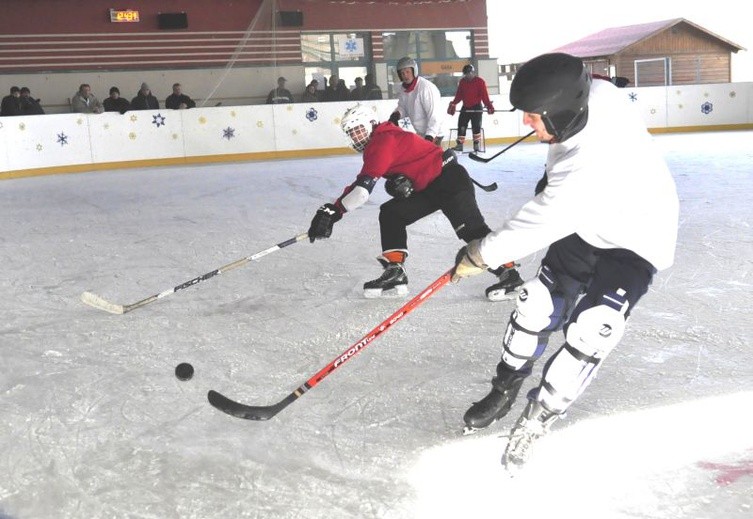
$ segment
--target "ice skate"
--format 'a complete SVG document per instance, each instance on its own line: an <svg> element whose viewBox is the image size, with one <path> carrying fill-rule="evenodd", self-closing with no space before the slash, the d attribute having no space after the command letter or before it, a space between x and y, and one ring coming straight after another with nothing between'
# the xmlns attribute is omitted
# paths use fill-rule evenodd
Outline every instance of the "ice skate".
<svg viewBox="0 0 753 519"><path fill-rule="evenodd" d="M364 297L369 298L392 297L400 297L408 294L408 279L402 262L389 262L382 258L378 258L384 269L382 275L378 278L364 283Z"/></svg>
<svg viewBox="0 0 753 519"><path fill-rule="evenodd" d="M517 375L512 377L504 390L500 390L497 386L493 387L489 394L479 401L474 403L466 412L464 416L465 426L463 430L463 435L473 434L479 430L487 427L507 414L511 408L515 401L523 382L528 374L528 372L522 375Z"/></svg>
<svg viewBox="0 0 753 519"><path fill-rule="evenodd" d="M462 142L459 140L457 140L455 146L451 148L452 150L456 152L461 153L463 152L463 142Z"/></svg>
<svg viewBox="0 0 753 519"><path fill-rule="evenodd" d="M539 402L531 399L510 433L509 441L501 460L502 465L509 471L515 473L530 459L532 446L538 439L548 433L552 425L561 415L548 410Z"/></svg>
<svg viewBox="0 0 753 519"><path fill-rule="evenodd" d="M491 301L500 301L514 299L518 296L518 290L524 283L515 267L507 268L503 266L497 269L490 271L499 277L499 282L488 287L485 292L487 298Z"/></svg>
<svg viewBox="0 0 753 519"><path fill-rule="evenodd" d="M480 143L478 140L474 140L473 143L473 149L476 153L480 152Z"/></svg>

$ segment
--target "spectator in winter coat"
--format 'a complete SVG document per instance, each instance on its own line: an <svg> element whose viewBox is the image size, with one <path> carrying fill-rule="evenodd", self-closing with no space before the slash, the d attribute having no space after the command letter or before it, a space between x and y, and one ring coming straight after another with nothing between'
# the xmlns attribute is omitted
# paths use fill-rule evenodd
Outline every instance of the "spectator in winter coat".
<svg viewBox="0 0 753 519"><path fill-rule="evenodd" d="M358 104L343 115L341 126L356 151L363 152L363 165L355 180L334 203L327 203L320 207L313 218L308 234L311 241L331 236L333 226L346 213L365 205L379 178L385 178L385 190L394 198L380 206L379 222L382 254L378 259L384 270L381 276L364 284L364 297L373 298L388 294L405 295L408 291L408 281L404 266L408 254L407 241L407 227L437 211L441 211L449 221L458 238L466 242L486 236L490 231L477 205L473 183L466 169L459 164L452 150L445 151L412 132L407 132L388 122L377 124L374 110ZM500 267L494 274L504 280L507 293L511 295L523 282L514 268Z"/></svg>
<svg viewBox="0 0 753 519"><path fill-rule="evenodd" d="M156 110L160 108L159 102L156 97L152 94L148 84L144 82L141 85L140 89L135 97L131 101L131 110Z"/></svg>
<svg viewBox="0 0 753 519"><path fill-rule="evenodd" d="M277 88L271 90L268 95L266 102L266 104L289 104L294 102L292 93L284 87L287 80L283 77L279 77L277 81Z"/></svg>
<svg viewBox="0 0 753 519"><path fill-rule="evenodd" d="M398 106L391 116L390 121L397 124L400 118L409 117L416 133L439 146L443 139L444 133L443 121L444 115L440 109L441 95L438 88L430 81L418 75L418 66L414 59L407 57L399 59L396 68L398 75L402 82L402 87L398 95Z"/></svg>
<svg viewBox="0 0 753 519"><path fill-rule="evenodd" d="M375 82L373 74L367 74L365 77L365 95L364 99L369 100L379 100L383 99L383 94L381 89Z"/></svg>
<svg viewBox="0 0 753 519"><path fill-rule="evenodd" d="M0 108L0 116L17 116L22 115L20 96L20 88L14 85L10 90L10 94L3 98Z"/></svg>
<svg viewBox="0 0 753 519"><path fill-rule="evenodd" d="M301 102L320 102L319 96L317 91L318 81L314 79L307 86L302 95Z"/></svg>
<svg viewBox="0 0 753 519"><path fill-rule="evenodd" d="M463 146L469 121L472 127L473 148L475 152L480 151L480 146L483 108L482 103L491 116L494 112L494 108L490 99L485 81L476 75L474 65L468 64L463 67L463 76L460 81L454 99L450 102L447 113L452 116L456 113L456 106L459 102L463 104L458 120L458 134L454 151L463 152Z"/></svg>
<svg viewBox="0 0 753 519"><path fill-rule="evenodd" d="M366 99L366 90L363 84L363 79L358 76L355 80L355 87L350 93L350 100L357 101Z"/></svg>
<svg viewBox="0 0 753 519"><path fill-rule="evenodd" d="M46 114L40 104L40 100L31 97L30 90L27 86L20 89L20 97L21 111L23 115L41 115Z"/></svg>
<svg viewBox="0 0 753 519"><path fill-rule="evenodd" d="M538 193L489 236L471 242L458 253L452 280L468 277L505 262L520 259L547 248L536 276L521 287L518 301L502 339L502 356L494 371L491 393L471 406L463 418L470 429L485 428L508 413L535 362L543 355L552 332L563 330L565 342L544 364L540 382L528 395L528 403L510 432L502 463L509 470L516 470L528 460L534 445L585 391L608 355L618 345L625 331L626 321L648 289L656 272L673 265L678 227L679 204L674 179L654 143L641 116L615 85L608 81L592 78L581 59L560 52L536 57L517 70L509 94L511 105L522 113L522 120L549 149L545 164L547 182L540 185Z"/></svg>
<svg viewBox="0 0 753 519"><path fill-rule="evenodd" d="M120 97L120 90L114 86L109 89L109 97L104 100L103 105L106 112L118 112L123 114L130 109L130 104L127 99Z"/></svg>
<svg viewBox="0 0 753 519"><path fill-rule="evenodd" d="M102 104L95 95L91 92L91 88L89 84L81 84L78 92L72 97L71 104L72 112L77 113L92 113L96 114L103 113L104 109Z"/></svg>
<svg viewBox="0 0 753 519"><path fill-rule="evenodd" d="M182 93L182 87L180 83L175 83L172 87L173 93L166 98L165 105L166 109L186 109L193 108L197 105L189 96Z"/></svg>

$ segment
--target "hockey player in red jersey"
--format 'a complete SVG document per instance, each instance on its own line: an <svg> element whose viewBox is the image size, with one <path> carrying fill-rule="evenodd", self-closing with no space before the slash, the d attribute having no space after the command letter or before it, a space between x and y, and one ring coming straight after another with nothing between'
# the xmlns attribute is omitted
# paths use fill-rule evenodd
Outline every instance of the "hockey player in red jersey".
<svg viewBox="0 0 753 519"><path fill-rule="evenodd" d="M476 75L474 65L468 64L463 67L463 76L459 83L455 97L450 103L447 111L448 115L455 115L458 102L463 104L458 119L458 129L455 151L462 152L469 121L472 127L473 148L475 152L480 152L480 146L483 108L484 106L490 115L494 113L494 108L489 96L485 80Z"/></svg>
<svg viewBox="0 0 753 519"><path fill-rule="evenodd" d="M384 270L381 276L364 284L364 294L367 298L380 297L386 293L403 295L408 293L408 280L404 265L408 255L407 226L439 210L446 216L457 236L466 242L486 236L490 231L477 205L474 188L468 173L451 150L445 151L414 133L405 131L388 122L377 123L373 109L358 105L346 111L341 124L352 148L363 153L363 167L353 183L334 202L322 205L315 214L308 232L311 241L330 237L334 225L346 212L354 210L366 202L378 180L384 177L386 190L393 198L381 206L379 218L382 252L378 259ZM511 262L491 272L500 278L501 290L514 297L515 291L523 282Z"/></svg>

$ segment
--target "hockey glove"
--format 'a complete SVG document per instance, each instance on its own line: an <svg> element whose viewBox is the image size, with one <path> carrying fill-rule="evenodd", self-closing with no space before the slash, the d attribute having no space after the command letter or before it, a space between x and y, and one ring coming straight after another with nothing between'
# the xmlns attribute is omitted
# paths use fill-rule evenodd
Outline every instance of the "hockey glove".
<svg viewBox="0 0 753 519"><path fill-rule="evenodd" d="M488 267L484 262L479 251L480 239L476 239L471 241L457 253L451 281L457 283L460 279L476 275L486 271Z"/></svg>
<svg viewBox="0 0 753 519"><path fill-rule="evenodd" d="M400 175L391 176L385 180L385 189L387 194L394 198L402 199L407 198L413 193L414 189L412 180L405 175L399 174Z"/></svg>
<svg viewBox="0 0 753 519"><path fill-rule="evenodd" d="M455 115L456 111L456 104L452 102L450 102L447 111L448 115L453 116Z"/></svg>
<svg viewBox="0 0 753 519"><path fill-rule="evenodd" d="M538 181L535 187L535 195L537 195L543 191L547 187L548 183L548 178L546 172L545 172L541 179Z"/></svg>
<svg viewBox="0 0 753 519"><path fill-rule="evenodd" d="M401 115L399 111L396 111L391 114L389 118L389 122L399 127L399 120L401 119Z"/></svg>
<svg viewBox="0 0 753 519"><path fill-rule="evenodd" d="M311 223L308 233L311 244L317 239L329 238L331 236L334 224L342 218L342 212L334 204L326 203L318 209Z"/></svg>
<svg viewBox="0 0 753 519"><path fill-rule="evenodd" d="M487 107L487 112L489 115L493 115L495 111L495 110L492 104L490 103Z"/></svg>

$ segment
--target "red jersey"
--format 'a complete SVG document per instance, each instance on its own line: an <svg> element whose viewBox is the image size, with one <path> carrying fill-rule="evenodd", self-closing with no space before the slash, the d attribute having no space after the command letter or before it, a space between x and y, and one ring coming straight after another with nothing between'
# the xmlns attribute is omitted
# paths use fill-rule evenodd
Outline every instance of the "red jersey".
<svg viewBox="0 0 753 519"><path fill-rule="evenodd" d="M383 122L373 129L369 142L363 152L363 167L359 175L377 178L393 174L403 174L412 180L416 192L422 191L434 180L440 175L442 167L442 149L414 133L405 131L389 122Z"/></svg>
<svg viewBox="0 0 753 519"><path fill-rule="evenodd" d="M480 76L476 76L470 80L462 78L459 83L455 97L452 102L454 105L462 100L464 109L465 108L477 105L483 101L484 106L488 107L492 104L489 98L487 87L485 82Z"/></svg>

